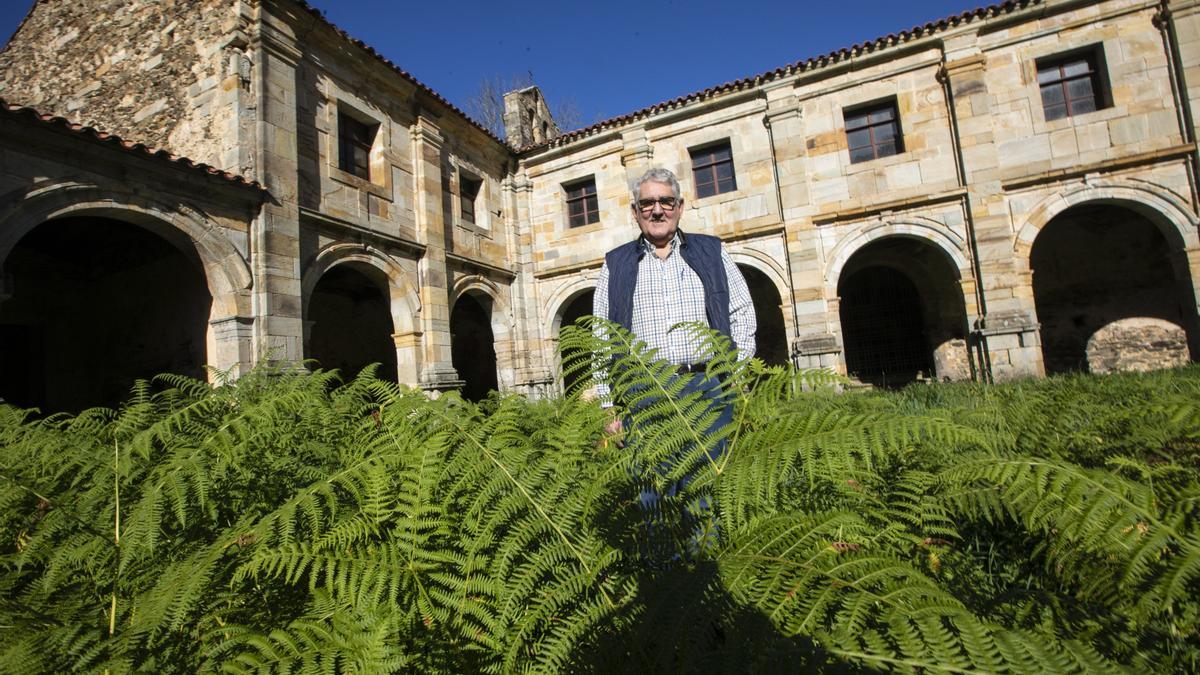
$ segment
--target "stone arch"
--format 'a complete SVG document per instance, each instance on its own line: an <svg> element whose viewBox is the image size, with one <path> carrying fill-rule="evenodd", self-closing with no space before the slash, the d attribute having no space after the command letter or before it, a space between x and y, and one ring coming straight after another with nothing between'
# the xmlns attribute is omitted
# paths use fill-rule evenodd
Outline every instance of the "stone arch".
<svg viewBox="0 0 1200 675"><path fill-rule="evenodd" d="M349 243L336 243L322 249L311 263L303 276L302 297L306 303L321 276L336 265L349 262L356 262L377 269L387 281L389 300L395 332L399 334L413 332L419 330L420 301L406 271L392 258L382 251L369 245Z"/></svg>
<svg viewBox="0 0 1200 675"><path fill-rule="evenodd" d="M488 323L492 334L496 363L496 383L499 391L509 391L515 388L517 359L515 352L516 345L515 324L507 297L507 290L486 276L475 274L460 276L452 286L449 306L452 314L460 299L467 295L473 297L488 315Z"/></svg>
<svg viewBox="0 0 1200 675"><path fill-rule="evenodd" d="M965 379L972 376L971 353L968 344L968 303L963 282L969 271L965 256L950 237L915 236L910 228L877 227L851 244L840 248L830 264L838 276L829 280L830 313L836 315L843 362L848 374L880 386L901 386L916 378L934 376L940 379Z"/></svg>
<svg viewBox="0 0 1200 675"><path fill-rule="evenodd" d="M921 217L910 217L903 220L887 221L877 221L858 229L843 237L828 254L825 275L826 297L836 297L838 283L846 264L854 254L869 244L888 237L900 236L923 240L931 244L948 258L956 269L960 280L972 278L969 261L966 251L966 242L957 234L938 221Z"/></svg>
<svg viewBox="0 0 1200 675"><path fill-rule="evenodd" d="M587 292L595 290L598 274L574 278L559 286L550 296L545 304L544 321L543 327L546 335L556 341L558 334L562 327L562 318L565 308Z"/></svg>
<svg viewBox="0 0 1200 675"><path fill-rule="evenodd" d="M1099 179L1073 185L1048 196L1036 205L1019 225L1014 243L1014 252L1019 263L1027 264L1033 244L1039 233L1057 216L1072 207L1090 203L1119 205L1141 214L1157 225L1171 247L1190 252L1200 250L1200 238L1197 234L1198 219L1178 197L1161 188L1149 184L1117 179Z"/></svg>
<svg viewBox="0 0 1200 675"><path fill-rule="evenodd" d="M70 217L97 217L128 223L160 237L187 255L195 255L212 300L206 338L206 362L219 370L239 374L249 368L253 359L250 328L252 321L251 298L252 277L248 263L236 246L221 232L221 227L200 209L181 203L169 204L122 188L69 179L57 179L38 182L0 197L0 271L15 246L36 227L48 221Z"/></svg>
<svg viewBox="0 0 1200 675"><path fill-rule="evenodd" d="M570 310L577 310L576 304L594 292L596 288L597 274L574 278L559 286L551 296L546 305L549 309L545 316L548 323L545 327L549 352L546 363L551 364L556 384L564 393L572 388L579 382L578 377L568 377L563 371L564 356L559 345L560 332L565 324L564 319ZM593 308L589 306L581 315L591 314Z"/></svg>
<svg viewBox="0 0 1200 675"><path fill-rule="evenodd" d="M1021 227L1013 254L1028 273L1030 314L1037 319L1042 369L1049 374L1077 371L1099 372L1128 368L1145 369L1171 366L1195 357L1200 347L1200 317L1197 313L1196 287L1200 250L1191 215L1168 195L1142 184L1112 181L1100 186L1096 181L1044 199Z"/></svg>
<svg viewBox="0 0 1200 675"><path fill-rule="evenodd" d="M421 310L420 300L405 270L390 256L378 248L366 244L336 243L322 249L309 265L303 276L302 287L302 301L307 309L314 290L323 276L332 269L342 264L353 264L363 270L373 270L376 277L374 281L387 290L390 316L392 321L392 339L396 349L397 379L399 383L415 386L419 384L421 336L419 314Z"/></svg>
<svg viewBox="0 0 1200 675"><path fill-rule="evenodd" d="M779 263L758 251L743 249L730 251L731 258L742 270L754 302L758 327L756 338L756 355L770 365L781 365L789 362L789 347L795 338L794 321L790 311L792 294L786 279L786 272Z"/></svg>
<svg viewBox="0 0 1200 675"><path fill-rule="evenodd" d="M232 243L219 232L220 228L200 210L180 204L172 206L127 191L72 181L46 181L35 184L28 189L5 195L0 203L0 269L14 246L35 227L49 220L70 216L96 216L127 222L144 228L186 251L189 246L199 257L213 301L213 320L249 314L249 291L252 279L248 264Z"/></svg>

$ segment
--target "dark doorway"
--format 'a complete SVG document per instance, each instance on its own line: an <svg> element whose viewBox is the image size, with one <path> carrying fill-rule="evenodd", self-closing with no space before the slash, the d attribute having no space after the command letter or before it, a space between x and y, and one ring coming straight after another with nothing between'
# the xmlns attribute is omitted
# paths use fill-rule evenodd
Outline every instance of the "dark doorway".
<svg viewBox="0 0 1200 675"><path fill-rule="evenodd" d="M393 324L388 300L386 277L373 267L356 263L345 263L331 268L320 278L309 299L307 318L312 322L305 350L305 358L314 360L323 368L337 368L346 380L354 377L363 367L373 363L379 364L376 374L380 379L395 382L397 378L396 350L393 338Z"/></svg>
<svg viewBox="0 0 1200 675"><path fill-rule="evenodd" d="M563 328L572 325L581 317L591 315L593 310L594 290L588 290L579 294L563 308L560 319L560 333ZM587 386L588 372L563 372L563 382L564 392L572 392L581 385ZM572 355L564 351L560 356L564 365L570 362Z"/></svg>
<svg viewBox="0 0 1200 675"><path fill-rule="evenodd" d="M476 402L486 398L489 392L498 389L496 356L493 334L490 323L490 313L474 295L465 294L457 300L451 313L450 326L452 345L452 363L458 375L465 383L460 393L465 399ZM485 299L490 308L490 299Z"/></svg>
<svg viewBox="0 0 1200 675"><path fill-rule="evenodd" d="M738 265L746 281L753 301L757 322L756 345L756 356L769 365L784 365L788 363L788 354L786 332L780 296L777 288L767 275L749 266Z"/></svg>
<svg viewBox="0 0 1200 675"><path fill-rule="evenodd" d="M840 285L841 317L847 367L849 375L878 386L899 386L912 381L921 373L932 373L933 361L924 330L921 302L915 285L903 274L891 268L876 266L863 269L850 276Z"/></svg>
<svg viewBox="0 0 1200 675"><path fill-rule="evenodd" d="M973 371L966 339L966 314L958 270L950 257L934 244L915 237L889 236L864 246L847 261L839 279L840 315L848 374L875 386L898 387L921 378L957 380L971 378Z"/></svg>
<svg viewBox="0 0 1200 675"><path fill-rule="evenodd" d="M0 397L21 407L37 407L46 412L77 412L88 407L117 405L127 397L134 380L167 372L205 379L207 331L212 300L195 250L184 251L147 229L117 220L94 217L73 217L44 222L19 241L3 264L12 296L0 303Z"/></svg>
<svg viewBox="0 0 1200 675"><path fill-rule="evenodd" d="M1030 255L1035 303L1040 328L1044 366L1047 374L1089 370L1088 340L1100 329L1122 319L1151 318L1169 322L1190 333L1194 345L1195 315L1190 281L1181 281L1175 267L1186 269L1186 262L1173 259L1169 244L1157 226L1141 214L1114 204L1075 206L1051 220L1035 239ZM1136 334L1124 348L1138 350Z"/></svg>

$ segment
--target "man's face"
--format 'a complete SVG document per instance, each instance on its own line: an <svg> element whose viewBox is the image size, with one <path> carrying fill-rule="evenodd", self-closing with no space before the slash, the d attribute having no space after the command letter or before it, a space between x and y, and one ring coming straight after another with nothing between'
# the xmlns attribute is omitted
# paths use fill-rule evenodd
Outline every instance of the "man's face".
<svg viewBox="0 0 1200 675"><path fill-rule="evenodd" d="M665 209L657 202L663 198L673 198L674 194L669 184L646 180L640 187L638 201L633 204L634 216L644 237L652 244L658 247L668 244L675 235L682 212L683 202L679 200L674 209ZM648 210L641 209L638 204L644 200L655 200L654 205Z"/></svg>

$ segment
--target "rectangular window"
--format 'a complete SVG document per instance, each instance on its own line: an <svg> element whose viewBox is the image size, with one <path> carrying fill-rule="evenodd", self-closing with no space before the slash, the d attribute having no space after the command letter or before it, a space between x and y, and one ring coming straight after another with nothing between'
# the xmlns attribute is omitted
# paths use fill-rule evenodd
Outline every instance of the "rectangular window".
<svg viewBox="0 0 1200 675"><path fill-rule="evenodd" d="M482 181L470 177L460 173L460 193L461 217L464 222L476 223L476 201L482 186Z"/></svg>
<svg viewBox="0 0 1200 675"><path fill-rule="evenodd" d="M341 170L370 181L370 153L378 128L378 124L366 124L340 111L338 111L338 130L339 159L338 166Z"/></svg>
<svg viewBox="0 0 1200 675"><path fill-rule="evenodd" d="M850 159L852 164L903 153L903 146L897 105L894 99L888 101L846 110L844 114Z"/></svg>
<svg viewBox="0 0 1200 675"><path fill-rule="evenodd" d="M736 190L736 182L730 142L727 140L720 143L689 151L692 160L693 174L697 198L702 198Z"/></svg>
<svg viewBox="0 0 1200 675"><path fill-rule="evenodd" d="M1108 93L1106 76L1099 45L1081 51L1040 59L1036 62L1038 79L1045 119L1048 121L1086 113L1108 107Z"/></svg>
<svg viewBox="0 0 1200 675"><path fill-rule="evenodd" d="M569 227L578 227L599 222L598 200L595 179L589 178L575 183L564 185L568 215L568 221Z"/></svg>

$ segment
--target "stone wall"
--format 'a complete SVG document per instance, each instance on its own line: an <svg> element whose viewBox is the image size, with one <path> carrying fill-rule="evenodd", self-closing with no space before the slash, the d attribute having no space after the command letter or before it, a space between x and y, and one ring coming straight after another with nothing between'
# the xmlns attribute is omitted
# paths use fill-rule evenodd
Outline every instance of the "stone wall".
<svg viewBox="0 0 1200 675"><path fill-rule="evenodd" d="M238 0L158 0L150 4L121 0L40 0L0 56L0 96L10 102L29 106L237 173L252 173L250 148L242 148L246 112L236 105L250 76L250 61L244 57L246 10Z"/></svg>

